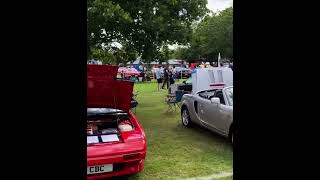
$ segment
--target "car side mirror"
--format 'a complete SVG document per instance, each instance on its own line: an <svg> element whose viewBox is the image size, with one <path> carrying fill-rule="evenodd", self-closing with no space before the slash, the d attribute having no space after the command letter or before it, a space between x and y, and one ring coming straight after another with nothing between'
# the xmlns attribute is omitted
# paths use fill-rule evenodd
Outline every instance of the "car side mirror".
<svg viewBox="0 0 320 180"><path fill-rule="evenodd" d="M186 81L183 81L184 84L186 84Z"/></svg>
<svg viewBox="0 0 320 180"><path fill-rule="evenodd" d="M216 97L212 97L214 98L211 98L211 103L218 105L220 104L220 99Z"/></svg>

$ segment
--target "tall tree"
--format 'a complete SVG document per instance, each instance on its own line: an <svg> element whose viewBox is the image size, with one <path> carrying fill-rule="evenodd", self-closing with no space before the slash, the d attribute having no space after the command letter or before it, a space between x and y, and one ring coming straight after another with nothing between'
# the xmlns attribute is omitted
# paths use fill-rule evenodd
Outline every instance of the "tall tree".
<svg viewBox="0 0 320 180"><path fill-rule="evenodd" d="M208 12L206 6L208 0L131 0L88 0L88 55L92 54L92 49L105 49L109 50L112 42L117 42L121 44L125 44L136 52L147 62L152 61L154 57L156 57L160 50L165 44L184 43L188 42L191 38L192 31L191 26L192 22L198 20Z"/></svg>
<svg viewBox="0 0 320 180"><path fill-rule="evenodd" d="M225 57L233 58L233 8L228 8L218 14L214 14L213 16L208 16L198 25L193 34L192 42L191 47L198 50L201 56L211 59L214 57L216 57L219 52Z"/></svg>
<svg viewBox="0 0 320 180"><path fill-rule="evenodd" d="M188 46L179 48L175 50L174 57L184 59L190 61L196 60L202 58L200 59L205 59L209 61L216 60L219 53L224 57L233 58L233 8L228 8L218 14L214 14L210 16L206 16L201 22L195 25L191 40Z"/></svg>

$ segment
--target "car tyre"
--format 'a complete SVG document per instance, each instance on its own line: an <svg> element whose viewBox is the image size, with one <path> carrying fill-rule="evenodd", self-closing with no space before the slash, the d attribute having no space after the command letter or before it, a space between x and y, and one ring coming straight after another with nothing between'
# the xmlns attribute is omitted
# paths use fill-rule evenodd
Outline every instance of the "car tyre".
<svg viewBox="0 0 320 180"><path fill-rule="evenodd" d="M182 125L186 127L190 127L192 126L192 122L190 116L190 114L187 108L185 107L184 106L181 112L181 115Z"/></svg>

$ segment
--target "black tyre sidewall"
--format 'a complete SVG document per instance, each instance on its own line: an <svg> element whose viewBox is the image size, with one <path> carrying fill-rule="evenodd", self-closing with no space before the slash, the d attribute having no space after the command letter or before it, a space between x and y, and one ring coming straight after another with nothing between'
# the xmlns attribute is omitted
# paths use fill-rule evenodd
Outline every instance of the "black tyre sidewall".
<svg viewBox="0 0 320 180"><path fill-rule="evenodd" d="M181 119L183 126L187 127L191 127L192 126L192 122L190 116L190 114L187 108L185 107L184 107L181 113ZM187 117L188 121L188 123L186 126L183 122L183 112L186 111L188 115L188 119Z"/></svg>

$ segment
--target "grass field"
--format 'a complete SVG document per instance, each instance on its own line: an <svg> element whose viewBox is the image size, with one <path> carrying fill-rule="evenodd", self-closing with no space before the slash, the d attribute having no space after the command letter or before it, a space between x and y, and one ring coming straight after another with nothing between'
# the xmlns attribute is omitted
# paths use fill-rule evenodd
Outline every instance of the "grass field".
<svg viewBox="0 0 320 180"><path fill-rule="evenodd" d="M223 180L232 179L232 174L226 177L216 178L214 174L228 173L232 173L233 150L231 144L225 139L200 127L186 128L182 126L181 122L179 109L175 112L167 113L167 105L164 101L167 90L161 90L158 92L156 82L135 84L135 91L139 91L137 98L139 104L136 110L136 115L144 129L147 137L147 154L144 171L138 174L127 177L123 177L123 179L138 180L145 180L149 179L156 180L161 179L165 180L186 179L225 179Z"/></svg>

